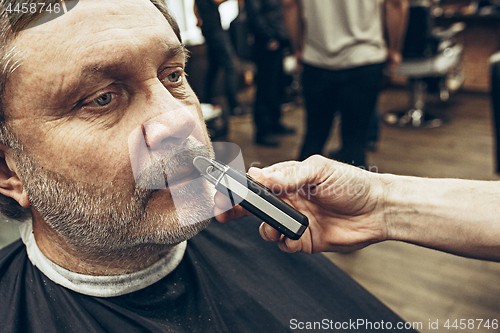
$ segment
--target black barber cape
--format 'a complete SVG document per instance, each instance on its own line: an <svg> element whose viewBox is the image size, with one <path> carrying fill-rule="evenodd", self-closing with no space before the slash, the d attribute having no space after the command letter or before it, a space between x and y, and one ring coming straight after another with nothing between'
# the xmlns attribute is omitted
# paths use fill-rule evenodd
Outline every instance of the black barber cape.
<svg viewBox="0 0 500 333"><path fill-rule="evenodd" d="M239 333L244 332L267 333L308 331L316 324L316 331L364 332L373 331L363 326L354 326L355 321L361 325L361 320L376 325L391 323L393 330L402 320L322 255L290 254L281 252L275 243L264 242L258 233L259 221L252 217L236 220L223 225L215 222L188 242L186 253L177 268L161 280L141 290L120 296L103 298L84 295L65 288L51 281L30 262L24 244L19 240L0 250L0 332L37 332L41 333L70 332L117 332L121 333L136 332L226 332Z"/></svg>

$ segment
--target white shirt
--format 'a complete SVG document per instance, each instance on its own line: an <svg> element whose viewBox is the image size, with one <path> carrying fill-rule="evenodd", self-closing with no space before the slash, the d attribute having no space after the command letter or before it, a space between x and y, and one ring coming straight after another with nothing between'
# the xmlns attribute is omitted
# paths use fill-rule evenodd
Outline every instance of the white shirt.
<svg viewBox="0 0 500 333"><path fill-rule="evenodd" d="M383 7L384 0L302 0L303 13L305 21L304 46L302 57L303 62L317 67L329 69L345 69L365 65L383 63L387 58L387 49L384 37L384 24Z"/></svg>

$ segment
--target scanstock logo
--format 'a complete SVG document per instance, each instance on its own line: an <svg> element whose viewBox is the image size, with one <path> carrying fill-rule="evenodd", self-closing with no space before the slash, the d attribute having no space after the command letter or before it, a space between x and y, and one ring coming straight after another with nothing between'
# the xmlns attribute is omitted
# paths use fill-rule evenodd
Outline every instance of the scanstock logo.
<svg viewBox="0 0 500 333"><path fill-rule="evenodd" d="M11 26L15 32L32 28L56 19L70 11L78 5L78 0L61 1L39 0L7 0L2 1L3 9L7 14L9 18Z"/></svg>

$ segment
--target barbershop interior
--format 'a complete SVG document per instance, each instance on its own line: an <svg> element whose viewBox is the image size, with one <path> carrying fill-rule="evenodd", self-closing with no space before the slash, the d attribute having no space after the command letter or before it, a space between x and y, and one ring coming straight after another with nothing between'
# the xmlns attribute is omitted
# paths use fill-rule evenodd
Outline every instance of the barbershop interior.
<svg viewBox="0 0 500 333"><path fill-rule="evenodd" d="M452 178L500 181L500 0L410 0L404 40L402 44L402 61L395 70L384 69L382 88L371 116L366 142L364 165L356 165L371 172L434 178ZM180 25L183 41L190 53L186 71L190 85L201 101L203 114L213 142L231 142L240 147L246 168L269 166L279 162L301 159L301 150L305 137L307 109L304 101L301 65L295 56L291 45L283 51L280 63L283 74L280 107L280 127L277 133L258 133L254 114L257 86L257 66L254 55L256 44L248 27L248 14L243 0L225 0L218 7L222 27L229 37L235 76L229 88L224 64L213 70L205 36L200 28L203 24L202 13L195 13L194 0L169 0L168 4ZM433 332L432 323L439 321L441 327L448 320L451 327L455 319L500 321L500 263L465 258L400 242L384 242L348 253L323 253L332 261L406 321L423 323L420 332ZM322 156L333 158L342 147L341 116L337 111L334 117L328 139L323 148ZM18 222L2 219L0 223L0 248L19 238ZM482 326L470 332L491 332L500 330ZM236 102L229 95L230 87L235 91ZM210 93L205 86L208 81L213 82ZM354 97L365 92L361 90L354 93Z"/></svg>

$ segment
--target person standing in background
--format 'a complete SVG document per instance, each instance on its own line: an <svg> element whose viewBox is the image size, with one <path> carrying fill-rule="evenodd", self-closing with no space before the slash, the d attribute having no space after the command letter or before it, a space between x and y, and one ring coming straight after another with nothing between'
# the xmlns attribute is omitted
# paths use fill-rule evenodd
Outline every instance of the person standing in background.
<svg viewBox="0 0 500 333"><path fill-rule="evenodd" d="M365 146L369 122L382 87L384 67L394 71L402 61L401 51L406 27L408 8L408 0L306 0L282 0L284 7L284 16L296 55L301 60L303 68L302 76L303 92L307 117L306 133L300 155L298 160L303 160L314 154L322 154L326 142L329 136L336 110L340 111L342 148L329 156L338 160L358 166L366 166Z"/></svg>
<svg viewBox="0 0 500 333"><path fill-rule="evenodd" d="M228 106L231 115L241 115L242 111L237 99L237 94L238 82L236 74L236 55L233 49L229 35L222 27L220 14L218 9L219 5L228 0L195 0L194 11L198 21L198 26L200 27L206 42L208 66L204 82L203 95L201 99L203 103L213 103L214 88L218 77L217 75L221 67L224 71L224 87Z"/></svg>
<svg viewBox="0 0 500 333"><path fill-rule="evenodd" d="M281 124L281 107L284 97L285 75L283 69L283 60L285 50L290 47L290 41L284 21L281 0L245 0L249 28L254 35L255 40L254 47L254 59L257 69L255 81L256 87L256 92L253 111L255 128L255 143L264 146L277 147L279 143L274 136L292 134L296 131Z"/></svg>

